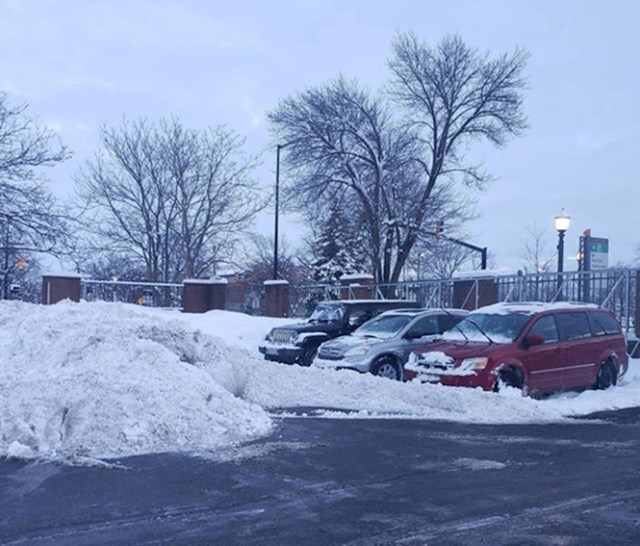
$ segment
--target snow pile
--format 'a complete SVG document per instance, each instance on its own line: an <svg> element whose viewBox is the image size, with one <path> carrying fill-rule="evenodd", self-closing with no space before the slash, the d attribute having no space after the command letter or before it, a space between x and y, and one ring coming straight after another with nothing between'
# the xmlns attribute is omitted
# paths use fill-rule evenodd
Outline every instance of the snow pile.
<svg viewBox="0 0 640 546"><path fill-rule="evenodd" d="M270 328L292 320L256 317L216 310L202 315L190 315L123 304L103 303L62 303L50 307L11 302L0 303L0 456L72 461L168 451L231 453L238 444L270 434L275 429L269 410L302 407L326 408L319 415L346 418L411 418L483 423L529 423L556 422L597 411L640 406L640 362L633 361L626 377L611 390L559 394L540 401L524 397L515 388L496 393L416 383L402 383L349 371L290 366L263 361L256 348Z"/></svg>
<svg viewBox="0 0 640 546"><path fill-rule="evenodd" d="M237 395L244 381L238 377L249 373L254 362L243 352L192 329L178 321L138 312L134 306L114 304L61 304L47 307L11 302L1 302L0 314L0 454L60 459L87 457L109 457L150 452L207 449L230 445L270 433L272 426L270 418L261 408L241 400Z"/></svg>

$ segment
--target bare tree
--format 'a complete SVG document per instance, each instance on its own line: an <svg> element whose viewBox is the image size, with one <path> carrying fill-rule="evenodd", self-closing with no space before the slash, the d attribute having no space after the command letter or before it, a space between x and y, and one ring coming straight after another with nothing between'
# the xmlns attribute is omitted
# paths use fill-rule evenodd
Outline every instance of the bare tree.
<svg viewBox="0 0 640 546"><path fill-rule="evenodd" d="M70 155L66 148L58 142L55 133L41 124L36 118L28 115L26 104L15 106L10 104L6 94L0 91L0 246L3 250L0 264L2 291L3 297L8 297L9 284L12 277L25 277L24 272L20 273L15 268L16 256L31 253L29 263L35 263L32 252L50 252L59 247L66 234L66 217L53 196L41 171L41 167L51 167L67 159Z"/></svg>
<svg viewBox="0 0 640 546"><path fill-rule="evenodd" d="M246 251L245 262L247 263L244 277L250 282L261 285L264 281L272 279L274 254L273 239L257 234L250 236L250 243ZM279 269L283 278L294 284L308 282L310 274L310 269L300 258L299 253L294 250L290 250L286 237L283 237L280 242L279 255Z"/></svg>
<svg viewBox="0 0 640 546"><path fill-rule="evenodd" d="M102 148L93 161L87 162L76 178L78 192L85 206L94 213L90 226L100 242L112 252L137 256L146 264L148 280L176 281L188 277L197 277L210 273L215 263L227 259L255 215L265 204L251 175L257 160L242 153L243 140L231 131L221 128L198 131L186 129L178 119L170 119L153 124L145 120L130 122L125 120L120 128L101 128Z"/></svg>
<svg viewBox="0 0 640 546"><path fill-rule="evenodd" d="M550 271L551 267L556 256L554 252L549 253L547 249L547 244L546 231L536 224L534 224L526 228L525 236L523 240L523 251L521 256L524 261L524 268L525 272L540 273Z"/></svg>
<svg viewBox="0 0 640 546"><path fill-rule="evenodd" d="M394 118L385 99L381 95L372 96L356 83L340 78L320 88L311 89L282 101L269 117L278 141L288 143L284 159L289 173L288 198L300 209L316 216L323 202L338 203L348 212L352 221L359 223L366 234L366 248L369 252L372 272L379 282L396 282L415 242L421 234L433 229L437 218L452 211L458 206L453 193L431 192L431 199L425 203L416 202L415 196L426 180L419 161L425 152L414 130L400 125Z"/></svg>
<svg viewBox="0 0 640 546"><path fill-rule="evenodd" d="M393 44L393 55L389 65L393 75L390 94L406 111L409 123L418 130L428 153L421 163L428 180L420 198L426 201L439 178L444 175L462 176L469 183L482 184L488 177L476 166L464 164L464 150L469 141L485 139L498 146L504 146L510 136L519 136L527 126L523 111L524 70L529 55L518 49L511 55L502 55L492 60L489 56L467 46L459 36L447 36L434 49L419 41L414 34L399 34Z"/></svg>
<svg viewBox="0 0 640 546"><path fill-rule="evenodd" d="M282 101L269 116L278 143L287 145L285 159L287 168L291 169L289 195L300 209L315 210L322 200L342 199L346 206L358 208L367 231L373 273L378 282L396 282L417 241L433 231L436 221L446 215L455 217L460 182L477 187L489 179L477 166L464 164L464 151L471 140L486 139L497 145L505 144L509 136L520 134L527 125L522 110L523 71L528 56L522 51L493 60L468 47L457 37L446 37L434 51L410 35L399 35L394 44L390 67L394 78L387 95L405 110L406 118L401 124L381 94L372 95L353 82L340 78L324 86L306 91Z"/></svg>

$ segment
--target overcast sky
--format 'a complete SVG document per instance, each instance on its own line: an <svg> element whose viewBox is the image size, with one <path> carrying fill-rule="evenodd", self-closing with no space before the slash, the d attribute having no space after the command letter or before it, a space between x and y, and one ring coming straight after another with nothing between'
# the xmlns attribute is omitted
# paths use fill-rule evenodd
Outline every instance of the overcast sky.
<svg viewBox="0 0 640 546"><path fill-rule="evenodd" d="M525 108L531 127L525 135L498 150L485 146L473 150L497 179L477 198L480 217L464 233L470 242L488 247L498 267L517 269L522 262L521 249L527 228L535 224L546 230L548 251L553 253L557 238L552 219L564 207L573 220L567 235L567 270L574 270L579 235L588 227L594 236L610 238L610 264L634 262L639 242L640 164L640 2L633 0L478 1L272 0L259 1L153 0L0 0L0 87L16 102L28 102L31 110L56 129L76 156L62 167L49 172L57 195L66 196L72 191L71 177L80 163L95 153L99 124L118 125L123 117L179 115L187 125L195 127L223 124L246 136L250 152L267 151L259 177L265 186L274 184L275 153L271 149L264 115L281 99L342 74L375 88L386 82L390 44L396 32L412 31L432 45L449 33L458 33L470 46L500 54L519 46L532 53L527 71L529 82ZM269 235L273 217L263 217L258 226Z"/></svg>

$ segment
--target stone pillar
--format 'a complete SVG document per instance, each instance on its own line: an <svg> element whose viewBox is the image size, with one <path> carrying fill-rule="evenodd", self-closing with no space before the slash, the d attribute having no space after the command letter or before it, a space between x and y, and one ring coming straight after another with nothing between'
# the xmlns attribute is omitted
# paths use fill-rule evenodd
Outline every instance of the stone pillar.
<svg viewBox="0 0 640 546"><path fill-rule="evenodd" d="M341 299L371 299L375 298L374 285L374 278L372 275L359 273L360 274L348 274L340 276L340 282L343 287L341 290Z"/></svg>
<svg viewBox="0 0 640 546"><path fill-rule="evenodd" d="M470 280L455 280L453 286L453 308L463 308L469 310L474 310L478 308L493 304L498 302L497 286L494 279L482 279Z"/></svg>
<svg viewBox="0 0 640 546"><path fill-rule="evenodd" d="M224 309L226 304L226 287L227 281L224 279L188 279L183 281L183 308L184 312L193 313L204 313L213 309Z"/></svg>
<svg viewBox="0 0 640 546"><path fill-rule="evenodd" d="M289 282L285 280L269 280L264 281L265 293L265 316L282 318L288 316L289 312Z"/></svg>
<svg viewBox="0 0 640 546"><path fill-rule="evenodd" d="M80 302L81 292L81 276L78 274L62 274L60 275L46 275L42 277L42 303L47 305L56 303L65 299L69 299L76 302Z"/></svg>

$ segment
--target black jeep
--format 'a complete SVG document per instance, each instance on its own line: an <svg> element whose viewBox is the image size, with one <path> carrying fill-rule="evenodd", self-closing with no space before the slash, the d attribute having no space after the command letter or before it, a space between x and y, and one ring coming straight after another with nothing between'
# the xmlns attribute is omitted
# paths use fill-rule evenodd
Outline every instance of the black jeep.
<svg viewBox="0 0 640 546"><path fill-rule="evenodd" d="M296 363L305 366L310 366L316 355L319 345L325 341L340 336L348 334L368 320L385 311L402 308L416 309L421 306L416 302L401 300L339 300L320 302L306 322L299 323L273 328L266 337L264 343L258 347L266 360L277 361L292 364Z"/></svg>

